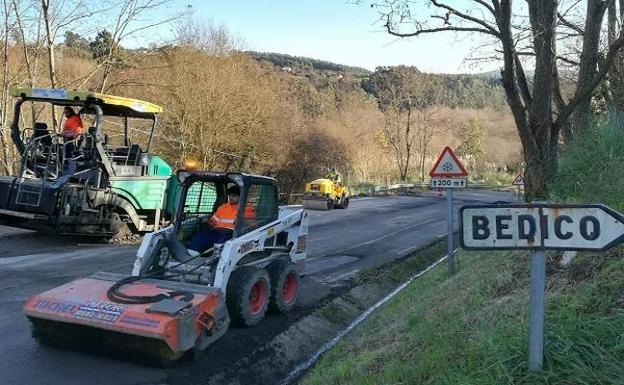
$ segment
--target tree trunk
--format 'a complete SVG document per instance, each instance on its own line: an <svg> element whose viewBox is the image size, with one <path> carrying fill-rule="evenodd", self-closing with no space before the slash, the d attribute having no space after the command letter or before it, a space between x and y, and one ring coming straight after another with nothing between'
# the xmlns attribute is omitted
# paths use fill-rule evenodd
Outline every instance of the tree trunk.
<svg viewBox="0 0 624 385"><path fill-rule="evenodd" d="M528 202L539 200L545 200L549 198L548 185L556 175L557 169L556 142L552 142L548 147L538 148L531 146L524 147L524 156L526 165L524 177L525 183L525 200Z"/></svg>
<svg viewBox="0 0 624 385"><path fill-rule="evenodd" d="M8 93L9 81L8 46L9 40L8 36L10 31L7 0L3 0L4 12L4 24L5 22L3 45L3 73L2 96L2 108L1 123L2 131L0 137L2 149L2 158L6 174L10 175L13 173L12 164L12 160L9 155L9 145L7 125L8 117Z"/></svg>
<svg viewBox="0 0 624 385"><path fill-rule="evenodd" d="M597 71L599 55L600 34L606 9L604 1L594 0L588 0L587 3L585 26L583 38L583 46L580 61L578 79L576 86L576 92L578 93L585 89L592 81ZM571 119L573 127L572 131L574 135L586 130L589 126L591 114L591 98L584 98L578 105Z"/></svg>
<svg viewBox="0 0 624 385"><path fill-rule="evenodd" d="M48 54L49 73L51 86L52 88L56 88L56 74L55 67L54 46L52 33L50 25L49 12L49 0L42 0L42 8L45 28L46 30L46 38Z"/></svg>
<svg viewBox="0 0 624 385"><path fill-rule="evenodd" d="M553 87L552 78L555 72L556 64L556 43L555 45L558 0L547 0L537 1L533 0L530 4L530 21L533 32L536 57L533 93L527 109L528 115L526 130L523 136L530 136L530 140L524 140L529 145L523 145L525 160L527 166L525 174L526 183L525 188L525 199L528 201L548 199L548 185L555 175L557 162L556 149L558 138L558 132L553 129L552 115Z"/></svg>
<svg viewBox="0 0 624 385"><path fill-rule="evenodd" d="M620 52L617 55L609 72L609 81L610 85L609 89L611 98L616 109L620 110L624 110L624 53ZM619 10L620 24L618 29L617 17L618 18L617 6L615 1L611 4L608 10L608 27L609 45L613 42L622 29L622 25L624 22L624 0L619 0Z"/></svg>
<svg viewBox="0 0 624 385"><path fill-rule="evenodd" d="M404 167L401 176L401 181L404 182L408 179L407 178L411 156L412 145L410 136L411 128L411 117L412 111L411 107L408 107L407 112L407 118L405 136L405 158Z"/></svg>
<svg viewBox="0 0 624 385"><path fill-rule="evenodd" d="M49 10L49 0L42 0L42 11L46 32L46 36L48 56L50 83L52 88L56 88L56 73L55 68L54 45L53 38L51 29L50 25ZM55 111L54 106L52 106L52 120L55 133L58 132Z"/></svg>
<svg viewBox="0 0 624 385"><path fill-rule="evenodd" d="M25 41L26 40L24 28L18 6L16 0L12 0L16 21L20 36L22 40L22 50L26 67L28 79L27 78L29 87L34 88L36 81L36 71L32 68L36 68L36 62L34 66L32 65L28 51L28 47ZM31 110L32 123L33 127L36 120L36 111L34 102L30 102ZM39 34L37 37L36 46L38 49L40 40L39 41ZM36 58L37 57L38 53L35 53Z"/></svg>

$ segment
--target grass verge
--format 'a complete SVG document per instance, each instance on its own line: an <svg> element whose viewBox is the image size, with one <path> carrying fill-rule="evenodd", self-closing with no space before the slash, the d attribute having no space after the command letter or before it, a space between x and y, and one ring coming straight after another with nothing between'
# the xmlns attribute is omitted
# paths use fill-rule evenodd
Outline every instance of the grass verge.
<svg viewBox="0 0 624 385"><path fill-rule="evenodd" d="M544 372L538 376L527 373L528 255L518 252L460 253L461 269L454 277L447 277L444 263L413 283L326 354L302 380L302 384L544 384L624 384L624 269L623 248L601 255L579 254L568 267L561 267L557 254L550 255L547 267L548 281L545 359Z"/></svg>

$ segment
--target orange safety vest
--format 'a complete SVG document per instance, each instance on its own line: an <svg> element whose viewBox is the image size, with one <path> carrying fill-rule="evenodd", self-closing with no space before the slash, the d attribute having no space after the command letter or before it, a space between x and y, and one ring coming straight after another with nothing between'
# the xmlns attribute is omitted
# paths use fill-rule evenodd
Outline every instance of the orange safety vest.
<svg viewBox="0 0 624 385"><path fill-rule="evenodd" d="M63 136L67 138L71 138L72 139L79 135L83 134L83 124L80 116L77 114L66 119L63 131Z"/></svg>
<svg viewBox="0 0 624 385"><path fill-rule="evenodd" d="M209 221L211 225L218 228L222 228L234 230L236 217L238 209L238 204L232 204L228 202L220 206L217 210L212 216ZM255 215L255 209L247 204L244 211L244 218L249 219L253 218Z"/></svg>
<svg viewBox="0 0 624 385"><path fill-rule="evenodd" d="M238 204L233 204L228 202L220 206L210 219L210 224L215 227L229 229L234 230L234 226L237 212L238 208Z"/></svg>

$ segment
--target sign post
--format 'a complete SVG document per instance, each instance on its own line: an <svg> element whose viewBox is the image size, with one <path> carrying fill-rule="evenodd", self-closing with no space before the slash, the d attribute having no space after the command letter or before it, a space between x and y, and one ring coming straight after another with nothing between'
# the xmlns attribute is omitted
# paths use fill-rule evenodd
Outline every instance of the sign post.
<svg viewBox="0 0 624 385"><path fill-rule="evenodd" d="M580 250L603 251L624 242L624 215L602 205L572 205L537 203L517 205L486 205L464 206L460 208L460 243L462 248L469 250L530 250L529 321L529 369L533 371L541 371L544 354L544 327L546 250Z"/></svg>
<svg viewBox="0 0 624 385"><path fill-rule="evenodd" d="M513 180L512 185L517 186L518 190L517 189L518 198L518 202L521 203L522 202L522 198L521 191L524 186L524 179L521 173Z"/></svg>
<svg viewBox="0 0 624 385"><path fill-rule="evenodd" d="M453 189L447 189L447 235L447 246L448 266L448 270L449 274L452 274L454 270L454 257L453 236L454 232L453 217Z"/></svg>
<svg viewBox="0 0 624 385"><path fill-rule="evenodd" d="M535 371L541 370L543 362L544 330L545 298L545 272L546 262L544 250L530 251L530 276L529 299L529 351L528 366L530 370Z"/></svg>
<svg viewBox="0 0 624 385"><path fill-rule="evenodd" d="M442 188L446 190L447 194L447 202L448 206L447 211L447 241L448 271L450 275L454 272L453 233L453 188L466 188L466 178L468 174L463 166L450 147L446 146L430 171L431 183L431 188Z"/></svg>

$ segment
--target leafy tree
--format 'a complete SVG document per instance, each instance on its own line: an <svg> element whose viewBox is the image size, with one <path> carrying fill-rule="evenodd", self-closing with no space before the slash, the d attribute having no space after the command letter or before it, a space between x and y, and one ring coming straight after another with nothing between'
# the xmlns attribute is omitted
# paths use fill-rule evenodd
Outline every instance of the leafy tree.
<svg viewBox="0 0 624 385"><path fill-rule="evenodd" d="M66 31L64 39L64 44L66 48L73 56L82 58L87 59L91 59L93 55L92 54L89 44L90 42L79 34L71 31Z"/></svg>
<svg viewBox="0 0 624 385"><path fill-rule="evenodd" d="M112 36L110 32L106 30L101 30L103 31L98 32L94 40L89 43L89 48L92 54L94 59L101 60L107 57L112 49L114 44Z"/></svg>
<svg viewBox="0 0 624 385"><path fill-rule="evenodd" d="M463 156L478 159L482 158L485 154L484 131L478 119L472 117L462 128L459 133L460 144L456 151L459 156Z"/></svg>
<svg viewBox="0 0 624 385"><path fill-rule="evenodd" d="M64 43L66 47L73 48L77 50L90 50L89 41L83 37L79 34L71 31L65 31Z"/></svg>

